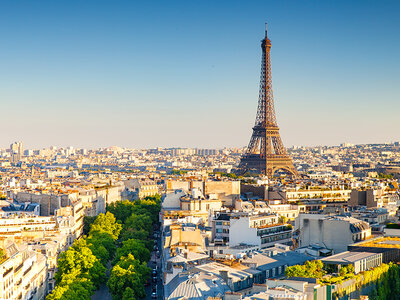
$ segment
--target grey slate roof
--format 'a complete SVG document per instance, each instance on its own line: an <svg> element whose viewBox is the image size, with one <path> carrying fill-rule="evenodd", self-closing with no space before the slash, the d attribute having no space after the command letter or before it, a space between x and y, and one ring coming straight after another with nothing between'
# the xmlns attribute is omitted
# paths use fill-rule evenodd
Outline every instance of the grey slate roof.
<svg viewBox="0 0 400 300"><path fill-rule="evenodd" d="M299 253L292 251L279 254L272 257L270 257L262 253L258 253L254 255L250 258L247 258L242 261L243 264L255 264L256 269L263 271L272 269L277 267L286 265L289 266L301 264L309 260L313 260L314 258L305 254Z"/></svg>
<svg viewBox="0 0 400 300"><path fill-rule="evenodd" d="M176 276L164 287L165 295L167 299L174 300L182 299L182 298L198 300L203 299L207 299L207 297L213 297L220 296L224 295L226 291L230 291L230 290L226 283L218 276L208 273L202 271L194 273L184 272L180 273Z"/></svg>

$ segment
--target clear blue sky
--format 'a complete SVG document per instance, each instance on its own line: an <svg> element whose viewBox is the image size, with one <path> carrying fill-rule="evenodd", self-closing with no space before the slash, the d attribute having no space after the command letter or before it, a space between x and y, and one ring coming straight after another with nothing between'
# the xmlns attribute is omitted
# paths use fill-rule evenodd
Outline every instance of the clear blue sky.
<svg viewBox="0 0 400 300"><path fill-rule="evenodd" d="M268 22L269 34L272 44L272 69L275 104L283 141L286 146L338 144L342 142L364 143L400 141L400 1L139 1L70 1L0 1L0 111L0 147L6 147L15 140L22 140L28 149L53 145L95 148L112 145L141 148L159 146L203 147L244 146L249 141L257 107L261 53L260 42L264 33L264 23Z"/></svg>

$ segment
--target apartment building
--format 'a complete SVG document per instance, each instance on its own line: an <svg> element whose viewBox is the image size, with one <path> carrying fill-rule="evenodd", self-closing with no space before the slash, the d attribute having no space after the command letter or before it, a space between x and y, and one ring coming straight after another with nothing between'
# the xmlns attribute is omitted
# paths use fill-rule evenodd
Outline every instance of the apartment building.
<svg viewBox="0 0 400 300"><path fill-rule="evenodd" d="M30 299L35 300L44 299L47 289L47 269L45 256L29 249L27 244L21 243L18 245L11 239L1 239L0 242L4 255L0 263L0 295L1 299Z"/></svg>
<svg viewBox="0 0 400 300"><path fill-rule="evenodd" d="M317 244L333 250L336 253L346 251L348 246L356 242L368 239L371 235L371 229L368 223L351 217L335 216L330 216L318 214L300 214L296 221L295 228L300 230L299 243L300 247L308 246L313 244Z"/></svg>
<svg viewBox="0 0 400 300"><path fill-rule="evenodd" d="M146 178L134 178L136 179L132 179L125 181L125 185L127 189L131 191L134 195L133 196L134 199L141 199L150 196L154 196L159 193L159 188L156 182L153 180Z"/></svg>
<svg viewBox="0 0 400 300"><path fill-rule="evenodd" d="M215 195L210 195L206 198L199 189L193 188L190 194L182 190L176 190L172 193L166 194L162 202L162 209L161 213L163 217L167 219L171 219L178 218L184 216L190 216L202 218L205 225L209 224L209 214L215 211L220 211L223 205L221 200Z"/></svg>
<svg viewBox="0 0 400 300"><path fill-rule="evenodd" d="M277 215L261 214L254 215L243 213L230 213L216 212L212 221L212 239L215 245L223 245L236 246L244 244L251 245L261 248L270 247L277 243L288 244L286 243L291 243L292 233L293 230L291 225L284 223L279 223L279 218Z"/></svg>
<svg viewBox="0 0 400 300"><path fill-rule="evenodd" d="M322 199L326 201L337 202L346 202L350 199L351 189L335 189L315 187L316 188L302 189L289 189L285 192L286 194L286 199L290 202L309 199Z"/></svg>

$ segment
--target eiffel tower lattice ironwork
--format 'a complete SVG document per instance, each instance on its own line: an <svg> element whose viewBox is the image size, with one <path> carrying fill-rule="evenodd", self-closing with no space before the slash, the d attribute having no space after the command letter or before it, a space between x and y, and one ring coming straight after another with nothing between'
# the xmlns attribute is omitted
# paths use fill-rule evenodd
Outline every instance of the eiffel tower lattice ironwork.
<svg viewBox="0 0 400 300"><path fill-rule="evenodd" d="M262 51L262 62L258 106L255 124L251 138L247 149L245 153L242 157L239 166L239 173L252 172L265 174L268 178L272 178L273 174L278 170L282 170L293 175L297 176L297 172L283 144L280 135L275 112L272 85L271 66L271 56L270 58L271 42L267 36L267 25L265 31L265 37L262 41L261 45Z"/></svg>

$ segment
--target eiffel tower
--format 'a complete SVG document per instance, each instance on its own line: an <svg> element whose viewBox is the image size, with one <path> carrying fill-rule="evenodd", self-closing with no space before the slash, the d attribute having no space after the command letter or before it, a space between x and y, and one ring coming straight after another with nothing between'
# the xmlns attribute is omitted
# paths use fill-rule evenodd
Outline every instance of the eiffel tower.
<svg viewBox="0 0 400 300"><path fill-rule="evenodd" d="M258 106L255 124L251 138L247 149L245 153L242 157L237 172L242 174L246 172L262 173L271 179L274 173L278 170L282 170L297 177L297 172L290 157L287 153L280 136L275 113L272 85L271 64L270 49L271 51L271 42L267 36L267 24L265 30L265 37L262 41L261 45L262 51L262 62Z"/></svg>

